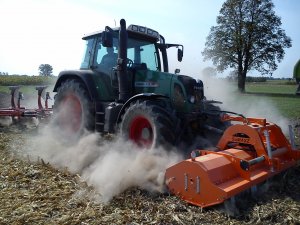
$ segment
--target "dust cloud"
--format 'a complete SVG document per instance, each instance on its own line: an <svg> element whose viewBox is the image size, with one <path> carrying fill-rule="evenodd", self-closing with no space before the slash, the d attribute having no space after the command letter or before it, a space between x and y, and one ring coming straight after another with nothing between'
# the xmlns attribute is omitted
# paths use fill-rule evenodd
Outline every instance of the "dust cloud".
<svg viewBox="0 0 300 225"><path fill-rule="evenodd" d="M207 100L212 100L221 101L223 104L214 104L219 106L222 110L229 111L237 113L242 114L247 117L251 117L266 118L267 121L275 123L280 126L283 132L287 135L288 129L289 120L281 115L277 108L271 101L266 98L262 96L257 96L243 95L237 92L237 88L235 83L229 82L224 79L219 79L212 77L208 77L202 76L201 78L204 84L204 92Z"/></svg>
<svg viewBox="0 0 300 225"><path fill-rule="evenodd" d="M6 116L4 117L0 117L0 126L7 127L11 125L12 123L12 118L10 116Z"/></svg>
<svg viewBox="0 0 300 225"><path fill-rule="evenodd" d="M50 125L43 128L37 136L29 138L22 151L33 160L42 159L45 163L49 162L54 167L60 169L68 169L71 173L78 174L88 184L94 187L100 196L98 200L103 203L107 203L114 197L131 187L138 187L153 192L163 192L165 187L164 184L164 174L166 168L182 160L182 156L174 151L167 151L163 149L142 150L136 148L133 144L118 137L114 137L113 141L107 140L96 133L87 133L75 144L67 145L60 140L56 133L57 130Z"/></svg>

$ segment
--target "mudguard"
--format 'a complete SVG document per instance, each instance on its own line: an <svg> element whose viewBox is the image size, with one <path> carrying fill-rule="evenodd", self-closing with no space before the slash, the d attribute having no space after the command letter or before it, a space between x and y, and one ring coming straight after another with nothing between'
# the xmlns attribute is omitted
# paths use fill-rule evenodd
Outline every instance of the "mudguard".
<svg viewBox="0 0 300 225"><path fill-rule="evenodd" d="M142 100L149 100L161 98L170 98L164 95L152 93L142 93L140 94L135 95L126 101L122 107L118 115L117 119L117 123L119 123L121 120L121 116L124 112L127 107L133 102L141 99Z"/></svg>
<svg viewBox="0 0 300 225"><path fill-rule="evenodd" d="M69 79L76 79L81 81L85 85L88 92L90 96L93 101L99 100L100 98L98 91L97 91L95 83L93 77L93 76L97 75L91 70L68 70L60 72L57 81L54 87L53 92L57 92L58 87L66 80Z"/></svg>

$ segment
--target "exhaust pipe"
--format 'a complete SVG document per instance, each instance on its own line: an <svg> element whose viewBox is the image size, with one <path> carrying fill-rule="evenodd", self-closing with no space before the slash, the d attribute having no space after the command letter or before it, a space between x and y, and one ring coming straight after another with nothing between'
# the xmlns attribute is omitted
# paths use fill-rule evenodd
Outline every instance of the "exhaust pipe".
<svg viewBox="0 0 300 225"><path fill-rule="evenodd" d="M119 85L119 97L118 101L120 102L124 102L129 99L130 95L130 90L128 78L127 73L127 43L128 37L126 27L126 21L123 19L120 20L119 41L118 61L117 64L117 73Z"/></svg>

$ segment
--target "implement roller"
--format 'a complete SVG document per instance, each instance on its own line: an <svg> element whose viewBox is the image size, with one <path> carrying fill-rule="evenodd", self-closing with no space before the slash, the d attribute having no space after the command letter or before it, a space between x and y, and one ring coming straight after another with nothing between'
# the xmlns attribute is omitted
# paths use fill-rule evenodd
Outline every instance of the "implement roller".
<svg viewBox="0 0 300 225"><path fill-rule="evenodd" d="M271 177L295 165L300 158L300 151L295 149L289 142L282 132L279 126L273 123L267 122L266 119L252 118L247 118L240 116L231 116L224 113L223 118L224 121L237 121L238 123L227 128L215 148L208 150L196 150L191 153L191 158L174 165L168 168L165 175L166 180L166 184L170 192L176 195L186 202L199 206L203 208L219 204L265 181Z"/></svg>

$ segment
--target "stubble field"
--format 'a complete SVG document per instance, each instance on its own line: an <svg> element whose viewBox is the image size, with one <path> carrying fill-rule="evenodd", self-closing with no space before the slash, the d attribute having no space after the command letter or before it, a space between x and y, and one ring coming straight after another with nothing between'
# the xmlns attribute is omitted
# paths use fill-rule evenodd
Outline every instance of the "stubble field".
<svg viewBox="0 0 300 225"><path fill-rule="evenodd" d="M300 224L300 181L299 177L300 167L298 166L281 174L268 183L267 189L255 199L250 198L240 204L240 215L230 216L223 206L204 209L184 203L175 196L170 196L167 192L162 193L145 190L139 187L131 187L114 197L107 203L99 202L97 196L102 195L94 186L88 185L80 173L71 172L68 167L59 168L49 163L42 158L27 157L22 150L27 141L39 135L39 128L26 128L18 126L2 127L0 129L0 224ZM286 116L293 125L299 124L299 108L300 102L299 98L292 96L292 90L284 96L275 96L267 92L254 90L254 86L249 88L243 98L255 98L259 95L272 101L285 102L290 101L294 103L288 105L290 109L284 109L284 104L278 103L279 111ZM2 92L0 96L2 107L9 103L8 95ZM42 149L46 146L41 145L37 147ZM118 164L118 159L113 163Z"/></svg>

